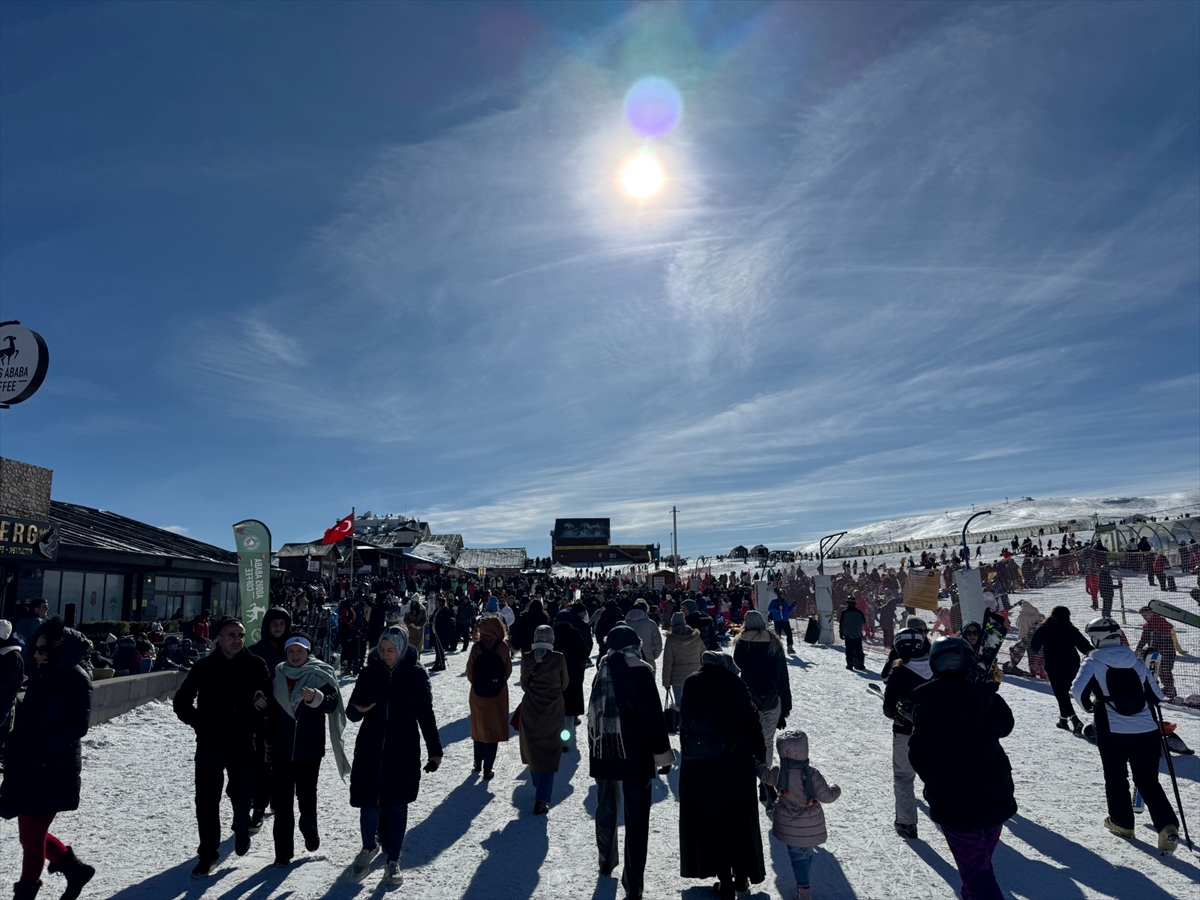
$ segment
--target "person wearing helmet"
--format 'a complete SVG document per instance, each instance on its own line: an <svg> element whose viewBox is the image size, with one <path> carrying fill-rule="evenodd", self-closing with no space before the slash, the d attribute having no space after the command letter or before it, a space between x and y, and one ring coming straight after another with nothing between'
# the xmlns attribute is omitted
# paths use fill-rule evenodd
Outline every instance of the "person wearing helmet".
<svg viewBox="0 0 1200 900"><path fill-rule="evenodd" d="M909 760L909 742L912 731L911 713L913 692L932 678L928 657L929 644L923 632L914 628L906 628L894 635L893 648L899 661L893 668L886 685L883 700L883 713L893 722L892 750L893 781L895 800L895 829L898 835L907 839L917 839L917 806L914 790L915 772Z"/></svg>
<svg viewBox="0 0 1200 900"><path fill-rule="evenodd" d="M991 861L1005 820L1017 813L1011 767L1000 740L1011 733L1015 724L1011 710L992 684L968 680L975 663L974 649L961 637L940 637L933 642L928 659L933 679L913 691L913 732L909 740L909 760L924 784L923 795L929 806L929 817L941 827L963 882L962 896L978 900L999 900L1002 896Z"/></svg>
<svg viewBox="0 0 1200 900"><path fill-rule="evenodd" d="M1083 663L1071 687L1071 696L1087 711L1095 714L1096 741L1101 757L1109 815L1103 823L1108 830L1120 836L1130 838L1134 835L1134 816L1127 772L1131 772L1134 783L1141 793L1158 835L1158 850L1171 853L1178 847L1178 820L1159 782L1160 734L1148 705L1161 703L1164 695L1146 665L1122 640L1121 626L1111 617L1101 616L1088 623L1086 633L1095 649Z"/></svg>
<svg viewBox="0 0 1200 900"><path fill-rule="evenodd" d="M904 621L904 629L912 629L917 631L928 640L929 625L922 619L915 615L907 615ZM900 660L900 655L895 651L894 642L889 654L881 671L881 677L885 682L889 677L892 669Z"/></svg>

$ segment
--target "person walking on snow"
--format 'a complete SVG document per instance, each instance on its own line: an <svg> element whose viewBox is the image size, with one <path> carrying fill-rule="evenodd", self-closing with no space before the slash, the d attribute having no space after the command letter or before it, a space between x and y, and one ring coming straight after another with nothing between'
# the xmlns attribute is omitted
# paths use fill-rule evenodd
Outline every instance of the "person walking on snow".
<svg viewBox="0 0 1200 900"><path fill-rule="evenodd" d="M794 605L783 598L778 589L776 589L775 596L768 605L768 613L776 633L781 638L786 636L787 650L789 654L794 653L793 634L790 621Z"/></svg>
<svg viewBox="0 0 1200 900"><path fill-rule="evenodd" d="M1130 773L1150 813L1153 826L1158 832L1158 849L1172 854L1178 846L1178 820L1159 781L1160 730L1148 706L1161 704L1164 695L1144 662L1128 647L1121 643L1121 626L1113 618L1101 616L1088 623L1086 632L1095 649L1083 663L1071 687L1071 695L1086 711L1095 713L1096 741L1101 758L1109 816L1102 823L1109 831L1126 838L1134 837L1134 816L1128 778Z"/></svg>
<svg viewBox="0 0 1200 900"><path fill-rule="evenodd" d="M839 618L839 633L845 645L846 668L850 670L856 669L865 671L865 661L863 653L863 627L866 619L856 605L853 597L848 597L845 601L845 607L842 611Z"/></svg>
<svg viewBox="0 0 1200 900"><path fill-rule="evenodd" d="M787 731L779 736L777 744L779 766L771 767L761 764L757 768L760 779L778 793L779 799L773 809L771 834L785 845L797 887L792 900L812 900L809 872L816 846L826 842L827 835L823 804L835 802L842 794L838 785L829 786L821 773L809 763L808 737L804 731Z"/></svg>
<svg viewBox="0 0 1200 900"><path fill-rule="evenodd" d="M95 873L95 868L78 860L73 850L48 831L58 813L80 808L82 757L81 741L89 727L92 688L89 644L82 634L64 626L62 620L56 617L43 620L29 640L36 666L31 674L24 698L17 703L15 725L6 747L4 779L0 784L0 816L17 819L18 837L22 852L21 876L14 886L14 900L33 900L40 889L43 867L48 860L50 873L62 873L68 882L62 898L75 900Z"/></svg>
<svg viewBox="0 0 1200 900"><path fill-rule="evenodd" d="M520 704L519 743L522 762L528 766L535 789L534 815L548 814L554 781L562 756L562 732L565 715L565 693L570 680L564 655L554 650L554 630L544 623L535 629L529 651L523 654L520 679L524 694Z"/></svg>
<svg viewBox="0 0 1200 900"><path fill-rule="evenodd" d="M1049 618L1033 634L1028 647L1031 656L1041 652L1043 656L1045 669L1059 707L1059 719L1056 727L1066 730L1073 729L1075 734L1082 734L1084 726L1074 711L1071 699L1071 686L1080 668L1080 656L1087 656L1092 648L1088 641L1070 620L1070 611L1066 606L1053 607Z"/></svg>
<svg viewBox="0 0 1200 900"><path fill-rule="evenodd" d="M649 608L647 603L644 599L640 598L635 601L634 606L625 617L625 624L634 629L639 637L643 658L651 667L653 673L657 675L657 661L663 652L663 641L661 628L650 619L648 613Z"/></svg>
<svg viewBox="0 0 1200 900"><path fill-rule="evenodd" d="M366 877L382 843L386 858L385 884L393 886L401 884L400 856L407 827L408 807L418 795L421 772L434 773L440 765L443 753L433 709L429 675L419 662L416 650L410 645L407 628L388 627L377 644L377 655L372 657L355 684L346 713L350 721L363 721L356 739L350 782L350 805L359 809L362 849L353 861L351 875L359 883ZM420 738L424 739L428 760L422 770L420 763Z"/></svg>
<svg viewBox="0 0 1200 900"><path fill-rule="evenodd" d="M284 645L291 632L291 615L285 608L273 607L265 613L262 623L260 640L248 648L250 653L261 658L266 663L268 672L273 674L277 666L286 659ZM255 735L255 748L254 795L251 820L251 834L257 833L263 823L265 812L270 800L273 779L268 761L265 735L260 733Z"/></svg>
<svg viewBox="0 0 1200 900"><path fill-rule="evenodd" d="M787 663L780 639L768 630L764 616L757 609L746 613L743 630L734 643L733 657L758 712L765 750L764 762L769 768L773 761L773 751L776 729L784 727L792 705ZM759 796L769 811L776 799L775 790L767 784L762 784Z"/></svg>
<svg viewBox="0 0 1200 900"><path fill-rule="evenodd" d="M472 648L466 663L466 678L472 684L469 696L470 730L474 745L474 772L482 772L484 780L491 780L499 742L510 740L508 680L513 672L507 626L499 615L492 613L482 617L478 624L478 639Z"/></svg>
<svg viewBox="0 0 1200 900"><path fill-rule="evenodd" d="M701 666L701 658L705 648L698 630L688 625L684 612L677 612L672 615L671 627L664 644L662 678L662 685L673 692L676 709L681 705L683 686L687 678L699 671Z"/></svg>
<svg viewBox="0 0 1200 900"><path fill-rule="evenodd" d="M962 878L962 900L1003 900L991 860L1005 821L1017 812L1011 766L999 740L1012 732L1014 722L1011 710L992 684L968 681L968 677L975 665L975 652L962 637L940 637L933 642L929 658L933 679L913 691L913 733L909 740L909 755L913 768L924 783L924 796L929 806L929 816L942 830Z"/></svg>
<svg viewBox="0 0 1200 900"><path fill-rule="evenodd" d="M311 643L306 635L297 634L288 638L285 648L286 658L274 670L271 701L268 707L266 738L272 777L271 804L274 811L273 834L277 866L290 864L294 848L293 804L298 800L300 810L299 827L307 851L314 852L320 847L317 814L317 783L321 760L325 753L326 719L339 775L344 779L350 770L342 739L346 717L337 678L331 666L311 655Z"/></svg>
<svg viewBox="0 0 1200 900"><path fill-rule="evenodd" d="M195 804L199 836L198 861L192 872L195 876L207 876L218 859L221 834L220 808L222 787L228 774L227 793L232 803L236 854L244 856L249 850L255 764L254 734L260 729L271 681L265 662L245 649L245 628L239 619L220 617L212 626L215 649L192 667L172 701L176 716L196 731L195 780Z"/></svg>
<svg viewBox="0 0 1200 900"><path fill-rule="evenodd" d="M917 839L917 805L914 791L915 771L909 759L909 745L913 730L912 719L913 693L933 677L928 658L930 646L923 632L913 628L905 628L895 635L893 646L899 661L893 668L886 682L883 700L883 714L892 720L892 759L895 806L895 829L898 835L907 839Z"/></svg>

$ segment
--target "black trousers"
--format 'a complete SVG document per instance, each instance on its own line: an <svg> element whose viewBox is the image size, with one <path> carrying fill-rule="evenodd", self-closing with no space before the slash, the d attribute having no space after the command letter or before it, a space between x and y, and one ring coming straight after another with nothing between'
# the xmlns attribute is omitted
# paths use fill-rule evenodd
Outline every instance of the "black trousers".
<svg viewBox="0 0 1200 900"><path fill-rule="evenodd" d="M1156 830L1160 831L1168 824L1178 825L1178 820L1159 781L1159 763L1161 752L1161 740L1157 732L1145 732L1137 734L1117 734L1101 732L1097 736L1097 743L1102 763L1109 816L1115 824L1125 828L1134 828L1134 816L1127 772L1131 772L1134 784L1141 793Z"/></svg>
<svg viewBox="0 0 1200 900"><path fill-rule="evenodd" d="M623 796L625 829L624 846L625 860L621 884L630 896L641 896L644 884L644 872L648 854L649 822L651 802L651 781L644 784L627 780L621 781L597 779L597 806L595 822L597 844L600 860L616 865L619 860L616 848L618 805Z"/></svg>
<svg viewBox="0 0 1200 900"><path fill-rule="evenodd" d="M498 742L488 742L474 741L474 759L476 763L482 764L483 769L486 773L492 771L496 757L498 748Z"/></svg>
<svg viewBox="0 0 1200 900"><path fill-rule="evenodd" d="M294 833L295 829L294 810L297 800L299 807L299 829L306 840L317 836L317 783L321 759L312 760L278 761L272 764L273 773L271 796L275 814L273 822L273 837L277 859L291 859L294 852Z"/></svg>
<svg viewBox="0 0 1200 900"><path fill-rule="evenodd" d="M252 809L262 813L271 802L273 781L271 764L267 761L265 741L262 735L256 734L254 740L253 793Z"/></svg>
<svg viewBox="0 0 1200 900"><path fill-rule="evenodd" d="M233 804L233 828L235 833L248 830L253 796L253 752L251 748L234 750L218 747L198 747L195 759L195 804L199 837L198 855L203 858L214 858L218 856L221 837L221 820L220 809L222 786Z"/></svg>
<svg viewBox="0 0 1200 900"><path fill-rule="evenodd" d="M845 637L844 641L846 648L846 663L847 667L859 666L860 667L865 665L865 660L863 648L863 640L860 636L859 638Z"/></svg>
<svg viewBox="0 0 1200 900"><path fill-rule="evenodd" d="M789 649L793 648L793 635L791 625L788 619L774 620L774 625L776 634L782 637L786 634L786 642Z"/></svg>
<svg viewBox="0 0 1200 900"><path fill-rule="evenodd" d="M473 623L458 623L457 630L458 641L462 641L462 650L468 650L470 647L470 640L473 627Z"/></svg>
<svg viewBox="0 0 1200 900"><path fill-rule="evenodd" d="M1069 718L1075 715L1070 692L1074 678L1074 674L1051 673L1047 673L1055 697L1058 703L1060 716L1064 718Z"/></svg>

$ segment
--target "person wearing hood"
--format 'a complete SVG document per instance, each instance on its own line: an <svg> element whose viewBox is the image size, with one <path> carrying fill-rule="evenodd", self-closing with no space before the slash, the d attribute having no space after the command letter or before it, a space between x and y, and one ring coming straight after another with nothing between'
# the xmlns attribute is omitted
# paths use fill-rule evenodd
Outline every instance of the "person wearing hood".
<svg viewBox="0 0 1200 900"><path fill-rule="evenodd" d="M274 811L273 834L277 866L290 864L294 849L294 829L293 810L297 799L300 808L299 827L309 853L319 850L320 842L317 821L317 782L321 760L325 753L326 720L339 775L344 779L350 770L342 739L346 716L336 675L330 665L311 655L311 643L306 634L295 634L288 638L285 647L286 659L276 667L273 677L271 701L268 707L266 735L267 755L271 773L271 804Z"/></svg>
<svg viewBox="0 0 1200 900"><path fill-rule="evenodd" d="M975 650L961 637L940 637L934 641L928 659L933 678L913 691L913 731L909 741L909 760L922 781L930 818L941 827L963 881L962 896L978 900L999 900L1002 896L991 861L1005 821L1017 813L1011 765L999 740L1012 733L1014 722L1011 710L992 685L968 680L975 665Z"/></svg>
<svg viewBox="0 0 1200 900"><path fill-rule="evenodd" d="M963 623L962 636L971 647L977 659L983 649L983 630L979 623L972 621ZM993 661L991 669L991 680L988 682L995 690L1002 681L1003 674L999 664Z"/></svg>
<svg viewBox="0 0 1200 900"><path fill-rule="evenodd" d="M717 631L712 618L705 612L700 611L696 601L690 598L683 601L686 624L698 631L702 642L706 650L714 651L718 649Z"/></svg>
<svg viewBox="0 0 1200 900"><path fill-rule="evenodd" d="M915 772L909 759L909 743L912 732L912 716L913 692L932 678L928 657L930 646L923 632L915 628L905 628L895 635L892 647L898 660L886 682L883 699L884 716L892 720L892 761L895 804L895 829L897 834L907 839L917 839L917 806L914 789Z"/></svg>
<svg viewBox="0 0 1200 900"><path fill-rule="evenodd" d="M428 760L422 771L433 774L440 765L443 753L434 713L430 680L404 627L386 628L373 655L357 681L345 713L349 721L362 721L357 737L350 779L350 804L359 809L362 848L352 864L352 877L361 883L380 851L380 834L386 856L385 884L395 886L403 882L399 861L407 826L408 805L417 798L421 775L420 738L424 739Z"/></svg>
<svg viewBox="0 0 1200 900"><path fill-rule="evenodd" d="M14 900L33 900L41 886L41 877L46 861L52 874L64 874L68 885L61 897L76 900L96 869L79 861L73 850L48 831L57 813L80 808L82 760L81 740L89 728L92 688L88 641L78 632L65 626L56 616L42 622L30 639L36 665L15 715L14 727L5 749L5 776L0 785L0 817L17 818L19 839L23 854L20 880L14 886Z"/></svg>
<svg viewBox="0 0 1200 900"><path fill-rule="evenodd" d="M469 700L471 738L474 742L474 771L483 773L484 780L491 780L499 742L508 740L510 731L508 681L512 673L512 661L507 626L499 615L493 613L481 617L478 623L478 639L472 648L466 663L466 676L471 685Z"/></svg>
<svg viewBox="0 0 1200 900"><path fill-rule="evenodd" d="M681 762L679 780L679 829L682 878L718 877L714 890L722 900L728 900L766 879L757 803L757 766L765 762L765 750L758 712L733 658L725 653L708 651L703 654L701 670L685 682L681 707ZM711 816L720 809L722 828L711 828Z"/></svg>
<svg viewBox="0 0 1200 900"><path fill-rule="evenodd" d="M616 601L610 599L605 602L595 622L595 633L598 645L598 654L601 658L607 654L607 636L611 630L623 621L623 615Z"/></svg>
<svg viewBox="0 0 1200 900"><path fill-rule="evenodd" d="M681 705L683 686L688 678L699 671L701 666L701 658L705 650L699 631L686 623L686 618L684 612L675 612L671 620L671 629L664 644L662 679L663 686L672 691L676 708Z"/></svg>
<svg viewBox="0 0 1200 900"><path fill-rule="evenodd" d="M779 637L767 629L767 620L759 610L750 610L745 614L743 632L735 639L733 657L757 710L764 743L764 762L767 767L772 766L775 732L786 725L786 717L791 713L792 703L786 655ZM768 785L762 784L759 798L766 803L768 810L773 807L776 797L775 790Z"/></svg>
<svg viewBox="0 0 1200 900"><path fill-rule="evenodd" d="M568 675L568 684L564 693L563 730L568 735L562 742L563 753L578 746L575 736L577 718L585 713L583 694L584 673L588 662L588 648L574 623L580 621L570 608L563 608L558 611L555 621L553 649L564 657Z"/></svg>
<svg viewBox="0 0 1200 900"><path fill-rule="evenodd" d="M623 803L625 829L622 883L629 900L642 900L645 866L648 852L651 785L656 769L664 774L674 760L650 666L643 660L636 631L620 623L606 633L607 649L598 662L588 705L589 775L597 781L597 806L594 820L601 877L608 877L619 862L617 847L618 806Z"/></svg>
<svg viewBox="0 0 1200 900"><path fill-rule="evenodd" d="M548 625L539 625L534 633L529 652L523 653L520 679L524 694L520 704L519 741L522 762L529 767L535 791L534 815L544 815L548 812L554 781L562 756L562 733L565 714L564 693L569 685L569 674L564 656L554 650L554 630Z"/></svg>
<svg viewBox="0 0 1200 900"><path fill-rule="evenodd" d="M524 655L530 651L536 629L549 623L543 604L540 599L535 598L530 601L524 612L516 622L510 626L510 637L513 650Z"/></svg>
<svg viewBox="0 0 1200 900"><path fill-rule="evenodd" d="M657 661L663 652L663 641L661 628L649 618L649 605L644 599L638 598L635 602L633 607L625 617L625 624L633 629L639 636L643 659L650 665L653 672L657 675Z"/></svg>
<svg viewBox="0 0 1200 900"><path fill-rule="evenodd" d="M263 618L260 640L248 648L250 653L262 659L273 676L278 665L287 659L284 646L291 634L292 616L285 608L274 607L267 610ZM262 826L266 808L271 799L272 787L274 781L268 756L266 735L260 731L255 736L255 762L254 795L251 820L251 832L256 833Z"/></svg>
<svg viewBox="0 0 1200 900"><path fill-rule="evenodd" d="M1080 656L1086 657L1092 650L1091 645L1070 619L1070 611L1067 607L1059 606L1053 608L1049 617L1032 635L1029 646L1031 656L1041 652L1043 656L1045 670L1059 706L1060 715L1057 727L1066 730L1073 729L1077 735L1083 732L1084 725L1075 713L1070 694L1071 685L1080 668Z"/></svg>
<svg viewBox="0 0 1200 900"><path fill-rule="evenodd" d="M228 774L228 794L233 806L233 828L235 835L235 854L244 856L250 847L255 765L255 735L260 731L270 686L270 675L264 662L245 648L245 628L237 618L218 618L212 627L215 649L192 666L172 701L177 717L196 731L195 780L195 804L199 836L198 859L192 875L207 876L219 857L221 834L221 792Z"/></svg>
<svg viewBox="0 0 1200 900"><path fill-rule="evenodd" d="M12 632L12 624L8 620L0 619L0 770L2 770L3 753L5 744L13 723L12 713L24 678L24 661L21 642Z"/></svg>

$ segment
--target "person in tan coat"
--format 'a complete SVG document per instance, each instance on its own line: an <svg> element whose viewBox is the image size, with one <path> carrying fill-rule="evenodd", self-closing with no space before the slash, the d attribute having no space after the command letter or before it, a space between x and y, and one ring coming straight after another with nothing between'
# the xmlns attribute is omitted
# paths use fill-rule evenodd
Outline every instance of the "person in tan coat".
<svg viewBox="0 0 1200 900"><path fill-rule="evenodd" d="M535 630L530 651L522 656L521 685L525 692L520 705L520 724L519 741L522 762L529 767L536 792L533 813L542 816L548 812L555 774L558 770L562 755L565 700L564 693L569 685L569 676L564 655L553 650L554 630L548 625L539 625Z"/></svg>
<svg viewBox="0 0 1200 900"><path fill-rule="evenodd" d="M477 626L478 637L469 654L466 665L466 676L472 687L469 697L470 729L474 745L474 770L478 773L482 769L485 780L493 777L493 768L499 742L510 739L508 681L512 673L511 653L507 627L503 619L495 614L487 614L480 619Z"/></svg>
<svg viewBox="0 0 1200 900"><path fill-rule="evenodd" d="M662 685L672 690L677 708L681 705L683 686L687 678L700 670L702 655L706 648L698 630L686 625L684 612L673 613L671 621L671 629L666 638L662 655Z"/></svg>
<svg viewBox="0 0 1200 900"><path fill-rule="evenodd" d="M429 619L428 613L423 600L414 596L409 603L403 620L409 634L410 646L415 649L419 659L424 645L424 631Z"/></svg>

